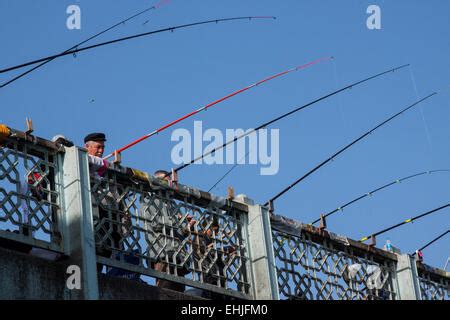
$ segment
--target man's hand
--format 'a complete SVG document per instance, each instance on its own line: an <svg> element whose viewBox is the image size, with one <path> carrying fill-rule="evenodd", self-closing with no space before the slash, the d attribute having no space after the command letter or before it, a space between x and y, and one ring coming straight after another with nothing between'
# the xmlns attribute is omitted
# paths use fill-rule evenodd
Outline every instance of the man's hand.
<svg viewBox="0 0 450 320"><path fill-rule="evenodd" d="M197 221L194 219L193 218L191 215L187 214L185 218L188 223L189 228L193 226ZM178 217L180 220L184 217L180 214L178 214Z"/></svg>

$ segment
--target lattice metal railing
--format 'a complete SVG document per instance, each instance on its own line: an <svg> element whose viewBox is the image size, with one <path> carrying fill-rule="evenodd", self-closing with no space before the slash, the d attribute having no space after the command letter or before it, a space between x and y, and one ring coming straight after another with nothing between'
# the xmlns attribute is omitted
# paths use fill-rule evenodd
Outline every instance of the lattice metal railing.
<svg viewBox="0 0 450 320"><path fill-rule="evenodd" d="M419 270L419 282L422 300L450 300L450 279L445 277L440 277L424 270Z"/></svg>
<svg viewBox="0 0 450 320"><path fill-rule="evenodd" d="M16 240L34 247L39 247L62 252L62 241L57 218L60 208L59 174L56 151L34 143L17 139L7 139L0 147L0 237L5 239Z"/></svg>
<svg viewBox="0 0 450 320"><path fill-rule="evenodd" d="M183 195L163 184L158 187L149 183L119 178L119 173L109 169L103 177L91 176L92 196L94 211L94 223L98 260L107 265L135 272L135 275L143 274L216 293L246 298L249 293L250 286L248 270L248 255L243 213L238 210L225 210L217 204L212 202L206 205L199 205L194 197Z"/></svg>
<svg viewBox="0 0 450 320"><path fill-rule="evenodd" d="M349 245L343 250L334 248L332 242L325 238L319 243L306 233L296 236L273 229L272 233L278 278L280 299L311 300L390 300L395 299L394 281L395 273L395 262L387 260L380 262L369 251L362 255L358 250L358 255Z"/></svg>

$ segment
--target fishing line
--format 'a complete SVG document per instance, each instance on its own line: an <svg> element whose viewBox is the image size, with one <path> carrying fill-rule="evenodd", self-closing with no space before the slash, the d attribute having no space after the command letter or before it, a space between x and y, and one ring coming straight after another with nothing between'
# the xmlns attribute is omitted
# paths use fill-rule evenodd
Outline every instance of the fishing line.
<svg viewBox="0 0 450 320"><path fill-rule="evenodd" d="M348 122L345 116L344 111L342 107L342 100L340 95L338 98L337 96L337 102L338 110L340 114L341 120L342 121L346 137L348 136L347 132L349 127L348 124ZM333 67L335 84L335 88L339 88L340 81L339 80L336 62L335 60L332 61Z"/></svg>
<svg viewBox="0 0 450 320"><path fill-rule="evenodd" d="M424 115L423 109L424 108L420 107L420 112L422 119L426 135L427 138L430 155L434 154L433 153L433 150L429 128ZM418 99L419 95L417 87L417 85L413 70L411 65L410 69L410 73L413 86L416 95L416 99Z"/></svg>
<svg viewBox="0 0 450 320"><path fill-rule="evenodd" d="M207 192L211 192L220 182L234 170L242 161L244 159L250 154L252 150L250 148L245 155L235 164L220 178L215 183Z"/></svg>

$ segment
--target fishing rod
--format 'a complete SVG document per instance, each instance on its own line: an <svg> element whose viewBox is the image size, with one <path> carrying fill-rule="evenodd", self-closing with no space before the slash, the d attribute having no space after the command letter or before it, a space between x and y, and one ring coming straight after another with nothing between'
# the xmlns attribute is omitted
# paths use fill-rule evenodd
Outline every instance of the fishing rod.
<svg viewBox="0 0 450 320"><path fill-rule="evenodd" d="M421 248L417 250L416 251L416 252L420 252L427 248L428 247L432 244L437 241L443 237L448 233L450 232L450 230L448 230L446 231L434 239L429 242ZM412 255L416 254L414 253L410 254Z"/></svg>
<svg viewBox="0 0 450 320"><path fill-rule="evenodd" d="M112 40L81 48L72 49L62 53L49 56L25 63L0 70L0 73L4 73L38 63L51 59L53 59L72 54L111 44L129 40L137 38L151 35L159 33L171 31L172 32L176 30L200 25L216 23L230 21L241 20L264 19L275 19L275 17L269 16L249 16L247 17L238 17L210 20L198 22L170 27L125 37Z"/></svg>
<svg viewBox="0 0 450 320"><path fill-rule="evenodd" d="M363 236L359 242L363 242L382 234L408 223L412 223L414 221L441 210L446 208L450 206L450 204L446 204L438 208L431 210L427 212L414 217L406 220L402 222L387 228L375 233L365 237L364 238Z"/></svg>
<svg viewBox="0 0 450 320"><path fill-rule="evenodd" d="M287 74L293 72L303 69L323 61L333 59L332 57L327 58L322 58L294 68L281 72L259 81L251 85L245 87L223 97L208 104L185 115L155 130L128 144L104 157L105 160L111 157L116 154L119 154L123 151L145 140L186 119L202 111L205 111L209 108L221 102L264 83Z"/></svg>
<svg viewBox="0 0 450 320"><path fill-rule="evenodd" d="M171 1L163 0L158 3L127 18L119 22L100 32L94 35L62 52L65 53L80 46L89 41L96 38L101 35L141 15L151 10L154 10ZM22 73L1 85L0 84L0 88L2 88L21 78L37 69L54 60L56 58L51 58Z"/></svg>
<svg viewBox="0 0 450 320"><path fill-rule="evenodd" d="M207 192L211 192L218 184L236 168L239 163L240 162L248 156L250 152L250 150L249 150L240 161L232 166L222 177L218 179L215 183Z"/></svg>
<svg viewBox="0 0 450 320"><path fill-rule="evenodd" d="M356 139L316 166L300 178L273 197L267 202L266 202L265 206L269 206L271 211L273 211L273 202L299 183L326 164L345 151L372 133L379 128L383 126L399 116L410 109L422 102L432 97L438 93L435 92L417 101L385 120Z"/></svg>
<svg viewBox="0 0 450 320"><path fill-rule="evenodd" d="M220 146L209 151L194 159L189 162L182 165L172 171L177 172L202 159L206 156L215 152L240 139L245 137L250 134L268 126L278 121L295 113L311 106L319 102L335 95L339 93L350 89L361 84L386 74L403 68L409 66L409 63L377 74L364 79L353 83L335 91L325 95L304 105L297 107L292 110L277 117L267 122L262 124L256 128L249 130L245 133L232 139ZM172 173L168 174L171 175Z"/></svg>
<svg viewBox="0 0 450 320"><path fill-rule="evenodd" d="M444 169L440 170L436 170L426 171L407 176L403 178L395 180L382 186L377 188L362 195L344 204L322 216L322 218L326 218L340 211L343 211L343 209L363 199L387 188L405 181L424 175L428 174L446 172L450 172L450 170ZM314 224L322 220L319 218L314 221L310 224Z"/></svg>

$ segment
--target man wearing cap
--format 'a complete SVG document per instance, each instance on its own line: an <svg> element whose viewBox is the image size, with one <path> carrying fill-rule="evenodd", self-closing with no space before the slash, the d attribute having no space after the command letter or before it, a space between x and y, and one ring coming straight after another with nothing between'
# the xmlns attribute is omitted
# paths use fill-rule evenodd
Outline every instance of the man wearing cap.
<svg viewBox="0 0 450 320"><path fill-rule="evenodd" d="M116 254L112 255L112 249L124 250L123 243L124 237L132 231L131 221L129 214L122 203L116 203L120 197L120 193L114 184L109 184L103 187L100 182L93 190L93 196L94 222L96 233L96 243L100 244L97 248L97 254L101 256L114 259L118 258L121 254ZM101 179L106 173L108 166L107 160L102 158L104 152L106 137L104 133L90 133L84 139L85 147L88 152L88 159L91 173L94 179ZM128 278L136 280L140 280L140 275L136 273L123 270L116 268L107 268L107 275ZM130 253L124 253L124 259L129 263L136 264L135 258ZM97 264L97 269L100 273L103 268L102 264ZM105 235L109 233L110 237Z"/></svg>
<svg viewBox="0 0 450 320"><path fill-rule="evenodd" d="M89 133L84 139L85 147L88 150L88 154L93 155L91 156L101 157L103 156L106 139L106 138L104 133Z"/></svg>
<svg viewBox="0 0 450 320"><path fill-rule="evenodd" d="M110 224L109 219L117 222L118 218L116 213L112 213L110 209L114 204L117 197L117 192L110 185L107 190L99 184L93 191L92 197L94 214L94 225L97 230L96 234L97 242L106 235L104 229L105 229L111 232L112 242L109 238L105 243L107 247L120 248L119 243L122 237L117 224L116 223ZM101 179L107 171L108 164L106 160L102 159L105 147L106 137L104 133L91 133L85 136L84 141L88 154L88 159L91 176L91 178L97 179ZM97 248L99 255L110 258L112 251L104 246ZM100 272L102 266L98 265L99 270ZM99 223L102 227L100 229Z"/></svg>
<svg viewBox="0 0 450 320"><path fill-rule="evenodd" d="M84 138L85 148L88 150L90 169L101 177L106 172L107 166L107 161L102 159L105 147L106 137L104 133L90 133Z"/></svg>

